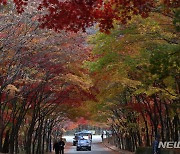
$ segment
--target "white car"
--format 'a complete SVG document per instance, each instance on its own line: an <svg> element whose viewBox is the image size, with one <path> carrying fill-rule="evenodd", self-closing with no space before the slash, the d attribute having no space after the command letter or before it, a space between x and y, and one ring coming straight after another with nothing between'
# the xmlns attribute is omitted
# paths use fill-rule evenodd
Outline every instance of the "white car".
<svg viewBox="0 0 180 154"><path fill-rule="evenodd" d="M77 145L77 149L76 147L77 151L83 150L87 150L91 151L91 141L88 139L80 139L79 141L78 139Z"/></svg>

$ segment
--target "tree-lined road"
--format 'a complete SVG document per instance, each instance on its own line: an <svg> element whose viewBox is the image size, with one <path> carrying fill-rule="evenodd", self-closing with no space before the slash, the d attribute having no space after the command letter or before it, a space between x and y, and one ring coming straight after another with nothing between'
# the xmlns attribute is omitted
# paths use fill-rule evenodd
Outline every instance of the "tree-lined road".
<svg viewBox="0 0 180 154"><path fill-rule="evenodd" d="M180 27L179 23L180 9L180 1L174 0L107 0L0 0L0 153L21 154L44 154L52 151L52 146L64 131L89 129L96 130L95 133L107 130L109 139L102 141L100 136L93 136L92 147L92 152L77 152L81 153L114 153L103 147L103 145L109 146L115 150L119 151L118 146L129 151L119 150L123 154L134 151L141 145L151 146L158 135L161 141L178 141L180 134L179 128L180 76L179 50L180 46ZM72 145L73 136L67 138L66 153L77 153ZM107 141L114 141L112 147ZM146 147L143 151L139 154L146 154ZM108 132L113 132L111 137Z"/></svg>

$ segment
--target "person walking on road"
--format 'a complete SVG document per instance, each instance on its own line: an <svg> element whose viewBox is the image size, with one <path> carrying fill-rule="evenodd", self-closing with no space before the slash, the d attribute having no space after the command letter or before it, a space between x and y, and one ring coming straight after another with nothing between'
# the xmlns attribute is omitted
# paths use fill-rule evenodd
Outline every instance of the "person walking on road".
<svg viewBox="0 0 180 154"><path fill-rule="evenodd" d="M102 137L102 143L103 141L103 137L104 137L102 132L101 139Z"/></svg>
<svg viewBox="0 0 180 154"><path fill-rule="evenodd" d="M60 151L59 149L60 153L60 154L64 154L64 149L65 143L61 137L59 143Z"/></svg>
<svg viewBox="0 0 180 154"><path fill-rule="evenodd" d="M53 150L55 150L55 154L59 154L60 150L60 147L58 142L57 141L56 139L53 145Z"/></svg>

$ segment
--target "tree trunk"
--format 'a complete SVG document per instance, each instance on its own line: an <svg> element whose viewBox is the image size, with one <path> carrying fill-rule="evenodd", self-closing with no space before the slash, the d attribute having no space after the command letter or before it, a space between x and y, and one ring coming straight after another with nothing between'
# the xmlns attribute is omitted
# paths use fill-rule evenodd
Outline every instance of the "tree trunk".
<svg viewBox="0 0 180 154"><path fill-rule="evenodd" d="M174 141L178 141L179 134L178 133L179 122L179 118L177 114L174 118L173 122L174 126Z"/></svg>
<svg viewBox="0 0 180 154"><path fill-rule="evenodd" d="M159 101L159 105L158 106L158 102L156 98L156 95L153 96L154 100L155 107L156 107L158 112L161 125L161 136L163 143L165 139L164 138L164 124L162 116L162 105L161 101ZM157 134L156 133L156 135L157 135Z"/></svg>
<svg viewBox="0 0 180 154"><path fill-rule="evenodd" d="M3 146L3 150L0 152L8 153L9 151L9 129L8 131L7 129L6 134Z"/></svg>

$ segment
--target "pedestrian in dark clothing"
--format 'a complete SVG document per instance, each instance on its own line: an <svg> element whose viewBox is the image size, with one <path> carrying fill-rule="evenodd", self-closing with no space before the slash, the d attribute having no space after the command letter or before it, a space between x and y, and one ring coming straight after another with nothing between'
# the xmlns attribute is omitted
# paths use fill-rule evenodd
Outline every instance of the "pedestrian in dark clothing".
<svg viewBox="0 0 180 154"><path fill-rule="evenodd" d="M56 140L53 145L53 150L55 150L55 154L59 154L60 148L59 143L56 141L58 140Z"/></svg>
<svg viewBox="0 0 180 154"><path fill-rule="evenodd" d="M60 154L64 154L64 149L65 143L62 139L61 137L59 142L60 150Z"/></svg>
<svg viewBox="0 0 180 154"><path fill-rule="evenodd" d="M101 135L102 141L103 143L103 134Z"/></svg>
<svg viewBox="0 0 180 154"><path fill-rule="evenodd" d="M153 153L151 154L161 154L160 150L159 146L158 148L160 136L158 134L155 138L155 141L153 143Z"/></svg>

